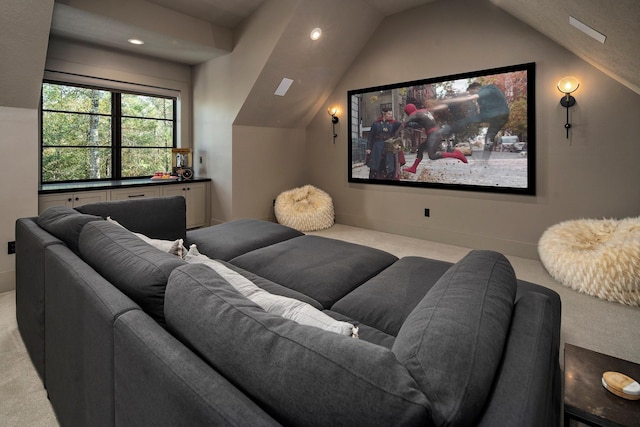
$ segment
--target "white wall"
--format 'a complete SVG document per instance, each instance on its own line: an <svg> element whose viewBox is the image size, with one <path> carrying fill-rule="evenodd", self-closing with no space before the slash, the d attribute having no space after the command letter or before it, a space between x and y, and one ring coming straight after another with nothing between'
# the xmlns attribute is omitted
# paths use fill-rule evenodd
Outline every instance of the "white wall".
<svg viewBox="0 0 640 427"><path fill-rule="evenodd" d="M321 109L306 130L310 182L330 193L334 199L337 222L474 248L485 248L530 258L537 258L537 241L546 227L563 220L585 217L623 217L640 215L640 169L636 166L640 155L639 133L640 96L618 83L524 24L489 3L453 0L445 2L435 2L385 19L328 99L327 106L337 104L345 111L347 90L531 62L536 62L537 196L525 196L347 183L347 117L342 113L337 146L326 142L326 110ZM576 105L571 111L572 126L570 139L565 139L565 109L559 105L560 95L556 88L557 80L566 75L575 75L581 82ZM424 208L431 209L431 218L424 218Z"/></svg>
<svg viewBox="0 0 640 427"><path fill-rule="evenodd" d="M233 148L235 163L233 171L233 210L234 218L256 218L266 220L274 220L273 200L283 191L306 184L306 152L305 133L304 129L287 129L244 126L233 126Z"/></svg>
<svg viewBox="0 0 640 427"><path fill-rule="evenodd" d="M266 164L272 170L285 174L280 176L285 181L296 182L300 173L291 170L286 158L276 148L281 143L274 143L274 134L284 135L290 133L257 127L234 126L233 122L244 103L253 101L247 97L279 38L294 9L295 1L267 1L237 30L235 46L232 53L209 61L194 68L193 76L194 88L194 142L196 158L203 157L203 165L199 167L206 171L206 175L212 179L212 190L211 223L217 223L244 217L263 217L277 189L269 184L275 177L260 174ZM262 206L256 206L255 195L268 202ZM292 131L289 135L297 135L296 139L301 138L301 132ZM299 141L300 149L304 150L304 141ZM239 185L236 179L247 184ZM304 163L297 167L303 169ZM263 114L270 114L266 109ZM265 135L259 136L263 130Z"/></svg>
<svg viewBox="0 0 640 427"><path fill-rule="evenodd" d="M37 199L38 177L37 161L38 155L38 110L31 109L0 107L0 149L3 153L2 164L0 168L0 293L15 288L15 255L7 255L7 243L15 240L15 221L19 218L37 215Z"/></svg>

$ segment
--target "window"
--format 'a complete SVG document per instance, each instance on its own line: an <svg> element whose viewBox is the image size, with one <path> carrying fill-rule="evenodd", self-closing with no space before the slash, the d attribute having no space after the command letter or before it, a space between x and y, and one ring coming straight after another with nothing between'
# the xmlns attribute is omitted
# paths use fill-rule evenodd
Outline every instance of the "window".
<svg viewBox="0 0 640 427"><path fill-rule="evenodd" d="M152 176L155 171L170 171L172 166L171 151L176 145L176 124L175 120L176 98L116 91L86 86L77 86L52 82L43 82L41 116L41 183L131 178Z"/></svg>

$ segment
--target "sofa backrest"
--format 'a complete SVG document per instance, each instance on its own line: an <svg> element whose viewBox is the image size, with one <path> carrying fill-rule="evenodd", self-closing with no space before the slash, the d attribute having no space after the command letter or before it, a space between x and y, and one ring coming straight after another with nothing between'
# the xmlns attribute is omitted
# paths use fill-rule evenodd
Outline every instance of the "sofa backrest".
<svg viewBox="0 0 640 427"><path fill-rule="evenodd" d="M170 273L175 268L186 263L183 259L175 255L164 252L152 246L119 225L106 221L95 221L85 225L80 234L79 243L80 256L99 273L135 302L157 322L164 326L164 298L165 290Z"/></svg>
<svg viewBox="0 0 640 427"><path fill-rule="evenodd" d="M78 241L80 233L85 224L92 221L103 220L100 216L88 214L83 214L71 208L63 206L53 206L48 208L39 215L36 220L37 224L44 230L64 242L70 249L76 253L78 252Z"/></svg>
<svg viewBox="0 0 640 427"><path fill-rule="evenodd" d="M131 231L143 234L151 238L171 240L186 238L186 200L181 196L149 198L90 203L76 208L77 211L81 213L100 216L105 219L110 217Z"/></svg>

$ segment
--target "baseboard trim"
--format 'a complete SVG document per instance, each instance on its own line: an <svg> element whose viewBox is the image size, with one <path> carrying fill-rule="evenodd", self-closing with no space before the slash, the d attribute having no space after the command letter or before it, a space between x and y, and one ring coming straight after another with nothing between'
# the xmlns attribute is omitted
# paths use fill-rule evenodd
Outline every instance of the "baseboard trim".
<svg viewBox="0 0 640 427"><path fill-rule="evenodd" d="M10 271L0 272L0 293L10 291L15 289L15 270L8 270Z"/></svg>
<svg viewBox="0 0 640 427"><path fill-rule="evenodd" d="M507 255L511 255L529 259L538 260L537 243L514 241L498 238L492 236L464 233L454 230L425 227L416 228L414 224L408 224L391 220L378 218L370 219L364 219L360 216L336 213L336 222L341 224L383 232L426 240L474 249L485 249L497 251Z"/></svg>

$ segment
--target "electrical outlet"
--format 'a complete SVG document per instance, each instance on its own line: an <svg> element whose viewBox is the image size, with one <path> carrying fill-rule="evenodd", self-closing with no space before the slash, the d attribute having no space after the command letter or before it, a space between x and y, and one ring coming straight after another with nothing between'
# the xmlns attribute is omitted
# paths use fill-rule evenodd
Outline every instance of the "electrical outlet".
<svg viewBox="0 0 640 427"><path fill-rule="evenodd" d="M15 254L16 250L15 245L15 241L11 241L9 242L8 243L8 254Z"/></svg>
<svg viewBox="0 0 640 427"><path fill-rule="evenodd" d="M426 208L424 210L424 216L426 217L430 217L430 209Z"/></svg>

